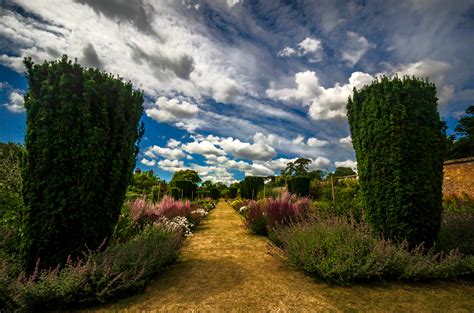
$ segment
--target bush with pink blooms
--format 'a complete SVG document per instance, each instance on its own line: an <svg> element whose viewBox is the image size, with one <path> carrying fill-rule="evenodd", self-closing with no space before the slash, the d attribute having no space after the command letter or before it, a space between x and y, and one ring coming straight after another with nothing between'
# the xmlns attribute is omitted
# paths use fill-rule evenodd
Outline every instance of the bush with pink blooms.
<svg viewBox="0 0 474 313"><path fill-rule="evenodd" d="M249 201L246 206L246 210L239 209L239 212L243 215L246 220L246 224L249 229L256 234L267 235L276 225L287 225L293 222L307 218L309 216L311 208L311 202L309 198L305 197L298 197L295 195L285 192L274 198L266 198L259 201Z"/></svg>
<svg viewBox="0 0 474 313"><path fill-rule="evenodd" d="M160 202L156 203L150 202L142 198L138 198L131 201L127 204L129 211L128 213L132 227L133 227L139 230L148 225L156 223L161 223L174 222L183 226L184 234L191 235L191 228L201 223L203 219L207 216L208 212L205 208L210 208L199 204L193 204L188 200L185 201L177 200L169 196L164 196ZM186 222L182 219L186 219Z"/></svg>

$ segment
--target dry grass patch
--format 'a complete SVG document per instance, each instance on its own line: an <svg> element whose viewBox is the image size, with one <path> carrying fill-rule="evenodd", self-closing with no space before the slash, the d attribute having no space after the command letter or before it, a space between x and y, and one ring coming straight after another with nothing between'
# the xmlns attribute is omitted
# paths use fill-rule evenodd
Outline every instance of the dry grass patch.
<svg viewBox="0 0 474 313"><path fill-rule="evenodd" d="M98 308L97 311L137 311L141 310L164 311L272 311L276 312L339 311L424 311L470 311L474 306L474 283L454 283L438 282L426 284L403 284L397 283L356 285L349 287L335 286L315 281L311 278L287 266L268 253L269 246L267 238L250 234L243 226L240 216L224 202L220 202L207 219L188 240L177 263L148 286L145 293L138 295Z"/></svg>

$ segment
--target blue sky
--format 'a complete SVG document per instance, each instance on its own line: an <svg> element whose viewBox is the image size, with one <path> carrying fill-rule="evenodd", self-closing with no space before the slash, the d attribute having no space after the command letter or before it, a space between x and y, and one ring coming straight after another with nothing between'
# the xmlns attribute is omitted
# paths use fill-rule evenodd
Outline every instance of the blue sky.
<svg viewBox="0 0 474 313"><path fill-rule="evenodd" d="M38 1L16 0L5 1L0 13L0 140L22 142L25 131L25 117L22 96L27 88L23 74L22 57L31 56L35 62L58 59L63 53L87 66L97 67L123 77L145 92L144 116L146 131L137 164L142 169L153 169L161 178L169 179L174 171L187 168L195 169L205 179L230 183L247 175L270 175L278 172L290 161L300 156L313 159L312 169L330 170L337 166L356 166L347 123L345 106L353 88L360 88L380 75L412 75L427 77L437 85L440 113L452 131L460 114L474 101L474 1L409 0L393 1L251 1L226 0L140 1L112 0Z"/></svg>

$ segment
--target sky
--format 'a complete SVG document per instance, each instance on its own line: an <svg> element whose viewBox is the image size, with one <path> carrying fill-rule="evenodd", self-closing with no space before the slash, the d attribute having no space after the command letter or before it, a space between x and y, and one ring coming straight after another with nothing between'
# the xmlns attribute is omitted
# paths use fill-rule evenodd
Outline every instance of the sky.
<svg viewBox="0 0 474 313"><path fill-rule="evenodd" d="M87 67L96 67L124 78L145 93L143 121L146 127L136 166L145 171L151 169L161 178L169 180L175 170L195 169L203 179L229 184L248 175L265 176L277 174L291 161L303 156L312 160L311 169L331 170L338 166L357 168L346 115L346 103L354 87L360 88L382 75L412 75L428 78L437 85L439 111L452 133L458 119L474 99L474 0L305 1L171 0L85 0L59 1L3 0L0 15L0 141L24 142L26 115L22 100L27 88L22 60L27 55L37 62L59 59L64 53Z"/></svg>

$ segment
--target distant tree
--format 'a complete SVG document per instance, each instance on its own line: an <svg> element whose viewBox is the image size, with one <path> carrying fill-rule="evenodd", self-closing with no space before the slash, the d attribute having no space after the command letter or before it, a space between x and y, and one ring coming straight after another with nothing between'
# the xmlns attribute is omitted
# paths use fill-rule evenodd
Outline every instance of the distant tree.
<svg viewBox="0 0 474 313"><path fill-rule="evenodd" d="M455 159L469 157L474 156L474 105L470 105L466 110L466 114L459 120L457 125L455 129L458 139L456 139L456 136L451 136L448 140L448 146L446 155L446 159Z"/></svg>
<svg viewBox="0 0 474 313"><path fill-rule="evenodd" d="M333 175L335 176L333 177L342 177L356 175L357 173L353 171L350 167L337 167Z"/></svg>
<svg viewBox="0 0 474 313"><path fill-rule="evenodd" d="M173 175L171 182L171 183L177 180L188 180L196 184L197 184L201 182L201 179L196 171L192 170L179 170L181 171L176 171Z"/></svg>
<svg viewBox="0 0 474 313"><path fill-rule="evenodd" d="M307 175L309 166L312 162L310 159L303 158L299 158L293 162L291 162L287 163L287 167L283 170L282 169L281 173L283 176L300 176Z"/></svg>
<svg viewBox="0 0 474 313"><path fill-rule="evenodd" d="M135 173L132 178L129 188L129 189L139 193L150 193L152 190L154 186L158 186L163 182L158 177L152 174L147 173L143 172L138 172L140 173Z"/></svg>
<svg viewBox="0 0 474 313"><path fill-rule="evenodd" d="M407 240L413 246L423 242L427 245L431 245L436 237L440 227L441 217L441 190L443 178L443 164L445 145L443 127L437 108L436 86L427 80L405 77L403 79L383 77L360 90L355 90L347 105L349 124L357 159L360 188L367 219L375 228L389 238L397 240Z"/></svg>
<svg viewBox="0 0 474 313"><path fill-rule="evenodd" d="M139 142L144 130L139 123L143 110L143 93L121 79L96 69L85 68L64 56L61 60L34 65L30 58L24 61L27 71L28 91L25 97L25 106L27 113L27 128L25 142L26 153L23 174L23 195L26 208L25 231L25 265L30 272L39 258L41 268L54 267L65 262L70 255L74 259L80 256L86 248L97 249L105 239L110 238L121 209L136 160Z"/></svg>

